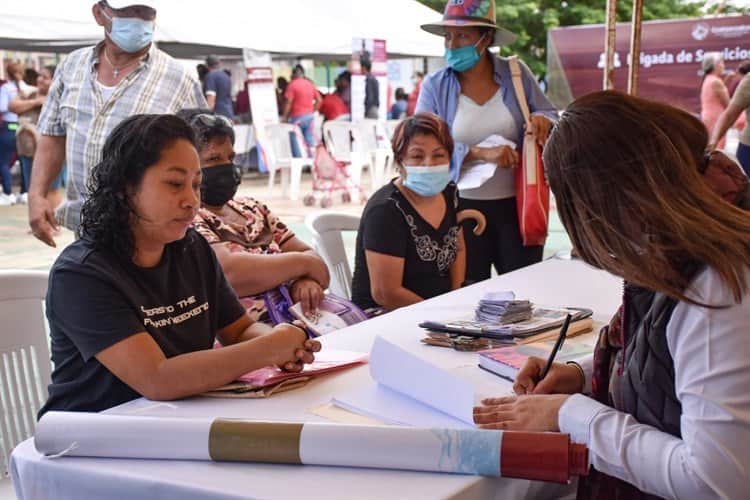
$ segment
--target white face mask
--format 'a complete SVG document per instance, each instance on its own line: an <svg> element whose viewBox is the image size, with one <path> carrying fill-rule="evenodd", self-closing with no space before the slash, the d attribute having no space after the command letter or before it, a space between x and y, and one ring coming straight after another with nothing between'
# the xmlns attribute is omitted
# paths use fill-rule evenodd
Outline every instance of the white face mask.
<svg viewBox="0 0 750 500"><path fill-rule="evenodd" d="M404 166L406 177L403 183L404 186L420 196L428 197L436 195L442 192L451 180L449 164L432 166Z"/></svg>

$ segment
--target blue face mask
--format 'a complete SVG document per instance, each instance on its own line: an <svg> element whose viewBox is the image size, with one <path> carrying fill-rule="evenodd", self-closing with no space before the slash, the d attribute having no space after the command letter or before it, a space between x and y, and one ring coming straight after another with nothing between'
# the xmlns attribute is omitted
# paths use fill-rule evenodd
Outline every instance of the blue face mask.
<svg viewBox="0 0 750 500"><path fill-rule="evenodd" d="M111 17L103 12L101 13L111 21L111 30L108 37L122 50L129 53L135 53L147 46L152 41L154 28L154 21L148 21L134 17Z"/></svg>
<svg viewBox="0 0 750 500"><path fill-rule="evenodd" d="M477 50L477 46L481 41L481 37L477 44L456 48L446 48L445 53L445 59L447 64L454 70L458 72L464 72L476 66L480 59L480 55Z"/></svg>
<svg viewBox="0 0 750 500"><path fill-rule="evenodd" d="M406 178L403 182L404 187L421 196L427 197L437 195L443 191L450 181L450 175L449 164L433 166L405 166Z"/></svg>

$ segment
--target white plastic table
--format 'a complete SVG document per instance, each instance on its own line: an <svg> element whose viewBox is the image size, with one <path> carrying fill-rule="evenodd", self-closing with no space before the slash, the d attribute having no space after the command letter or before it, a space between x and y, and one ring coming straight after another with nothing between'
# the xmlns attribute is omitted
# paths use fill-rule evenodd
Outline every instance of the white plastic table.
<svg viewBox="0 0 750 500"><path fill-rule="evenodd" d="M469 499L556 498L571 491L571 487L523 480L417 472L336 467L156 460L97 459L70 457L48 459L36 452L32 438L18 445L12 454L11 473L18 498L22 500L107 498L170 499L178 500L259 498L268 499L337 499L454 498ZM552 259L394 312L331 334L322 339L324 347L368 352L376 335L380 335L420 356L448 369L477 363L476 353L458 352L451 349L424 346L418 341L424 334L417 324L424 319L451 319L472 310L483 293L490 290L514 290L519 298L528 298L539 304L593 308L595 321L607 322L621 300L621 280L576 261ZM166 403L138 399L107 411L112 413L178 417L205 416L267 420L305 421L328 421L307 411L325 405L334 395L371 382L367 365L314 380L304 388L275 395L267 399L219 399L199 397ZM486 372L487 382L497 384L497 394L508 393L509 383Z"/></svg>

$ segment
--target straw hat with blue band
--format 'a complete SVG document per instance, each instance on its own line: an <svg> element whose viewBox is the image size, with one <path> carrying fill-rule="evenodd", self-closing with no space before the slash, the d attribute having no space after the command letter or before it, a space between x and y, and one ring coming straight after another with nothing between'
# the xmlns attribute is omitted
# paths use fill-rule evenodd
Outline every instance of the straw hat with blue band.
<svg viewBox="0 0 750 500"><path fill-rule="evenodd" d="M443 21L421 25L422 29L432 34L444 36L446 27L468 27L489 28L494 30L494 39L492 45L504 46L512 43L518 38L515 34L497 25L495 11L495 0L449 0L444 12Z"/></svg>

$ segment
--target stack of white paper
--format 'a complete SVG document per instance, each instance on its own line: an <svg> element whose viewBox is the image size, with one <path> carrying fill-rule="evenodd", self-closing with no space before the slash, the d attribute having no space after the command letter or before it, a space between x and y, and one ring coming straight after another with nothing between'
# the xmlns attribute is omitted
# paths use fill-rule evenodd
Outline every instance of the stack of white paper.
<svg viewBox="0 0 750 500"><path fill-rule="evenodd" d="M354 389L333 397L333 404L390 424L429 427L473 428L473 407L479 398L476 388L467 378L436 366L404 350L381 337L376 337L370 356L370 373L375 382L367 386ZM499 382L493 387L491 394L503 393ZM469 366L477 378L485 376L474 366Z"/></svg>

